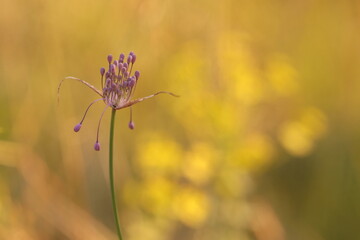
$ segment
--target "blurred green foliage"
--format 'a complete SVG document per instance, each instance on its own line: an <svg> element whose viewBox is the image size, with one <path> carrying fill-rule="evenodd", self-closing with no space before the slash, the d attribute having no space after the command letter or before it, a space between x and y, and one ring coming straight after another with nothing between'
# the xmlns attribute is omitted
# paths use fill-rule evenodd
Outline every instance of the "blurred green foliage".
<svg viewBox="0 0 360 240"><path fill-rule="evenodd" d="M0 239L115 239L107 171L108 115L104 117L100 138L102 152L93 151L97 124L102 107L98 103L90 112L80 132L76 135L71 129L81 118L86 107L96 96L80 83L68 81L64 83L58 105L56 92L58 83L69 74L100 86L99 68L106 65L106 55L134 51L138 56L135 69L142 72L135 96L142 97L162 89L182 95L177 99L162 95L134 107L135 131L127 129L129 109L121 110L117 117L115 149L116 182L120 217L126 240L171 240L253 239L264 240L300 239L321 240L359 239L358 226L360 219L359 165L360 113L357 109L360 103L360 40L360 4L356 1L250 1L246 0L204 1L175 0L89 1L2 0L0 12L0 197Z"/></svg>

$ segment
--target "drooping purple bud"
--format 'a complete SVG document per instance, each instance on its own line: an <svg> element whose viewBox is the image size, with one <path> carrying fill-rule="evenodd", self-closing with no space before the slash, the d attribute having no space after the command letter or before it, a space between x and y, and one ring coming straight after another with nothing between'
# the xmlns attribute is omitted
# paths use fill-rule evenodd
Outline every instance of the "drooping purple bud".
<svg viewBox="0 0 360 240"><path fill-rule="evenodd" d="M119 62L122 63L123 63L123 61L125 56L122 52L119 57Z"/></svg>
<svg viewBox="0 0 360 240"><path fill-rule="evenodd" d="M79 131L82 125L80 122L79 124L78 124L74 127L74 131L77 132Z"/></svg>
<svg viewBox="0 0 360 240"><path fill-rule="evenodd" d="M94 146L94 148L96 151L100 151L100 145L97 141Z"/></svg>
<svg viewBox="0 0 360 240"><path fill-rule="evenodd" d="M105 73L105 68L101 67L103 68L100 68L100 71L102 77Z"/></svg>
<svg viewBox="0 0 360 240"><path fill-rule="evenodd" d="M118 63L118 68L121 70L123 66L123 63Z"/></svg>
<svg viewBox="0 0 360 240"><path fill-rule="evenodd" d="M131 51L129 54L129 55L133 56L134 54L135 53Z"/></svg>
<svg viewBox="0 0 360 240"><path fill-rule="evenodd" d="M129 65L127 64L129 63L124 63L123 66L124 67L127 69Z"/></svg>
<svg viewBox="0 0 360 240"><path fill-rule="evenodd" d="M110 74L111 73L107 72L106 71L105 78L109 78Z"/></svg>
<svg viewBox="0 0 360 240"><path fill-rule="evenodd" d="M132 64L134 64L136 60L136 55L134 53L132 56Z"/></svg>
<svg viewBox="0 0 360 240"><path fill-rule="evenodd" d="M132 131L135 127L135 126L134 122L130 121L128 125L128 126Z"/></svg>
<svg viewBox="0 0 360 240"><path fill-rule="evenodd" d="M127 68L126 67L122 67L121 70L122 73L126 72Z"/></svg>
<svg viewBox="0 0 360 240"><path fill-rule="evenodd" d="M116 66L118 66L118 61L116 60L114 60L113 64Z"/></svg>
<svg viewBox="0 0 360 240"><path fill-rule="evenodd" d="M123 73L125 78L127 78L129 74L128 72L125 72Z"/></svg>
<svg viewBox="0 0 360 240"><path fill-rule="evenodd" d="M112 61L113 57L110 53L107 58L107 59L109 63L109 65Z"/></svg>
<svg viewBox="0 0 360 240"><path fill-rule="evenodd" d="M139 71L135 71L135 74L134 74L136 78L136 80L138 80L140 75L140 72Z"/></svg>

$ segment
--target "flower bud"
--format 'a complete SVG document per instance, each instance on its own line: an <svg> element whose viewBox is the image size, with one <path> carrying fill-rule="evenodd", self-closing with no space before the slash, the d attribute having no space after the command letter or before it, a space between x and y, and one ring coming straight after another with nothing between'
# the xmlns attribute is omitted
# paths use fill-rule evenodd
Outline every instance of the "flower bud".
<svg viewBox="0 0 360 240"><path fill-rule="evenodd" d="M109 78L107 78L105 84L107 87L110 87L111 83L111 79Z"/></svg>
<svg viewBox="0 0 360 240"><path fill-rule="evenodd" d="M100 68L100 71L102 77L105 73L105 68L101 67L103 68Z"/></svg>
<svg viewBox="0 0 360 240"><path fill-rule="evenodd" d="M116 65L112 64L110 66L111 73L115 73L115 66Z"/></svg>
<svg viewBox="0 0 360 240"><path fill-rule="evenodd" d="M123 61L125 56L122 52L119 57L119 62L122 63L123 63Z"/></svg>
<svg viewBox="0 0 360 240"><path fill-rule="evenodd" d="M94 146L94 148L96 151L100 151L100 145L97 141Z"/></svg>
<svg viewBox="0 0 360 240"><path fill-rule="evenodd" d="M138 80L140 75L140 72L139 71L135 71L135 74L134 74L136 78L136 80Z"/></svg>
<svg viewBox="0 0 360 240"><path fill-rule="evenodd" d="M134 53L132 56L132 64L134 64L136 60L136 55Z"/></svg>
<svg viewBox="0 0 360 240"><path fill-rule="evenodd" d="M128 86L132 88L135 84L135 81L132 77L128 82Z"/></svg>
<svg viewBox="0 0 360 240"><path fill-rule="evenodd" d="M131 61L132 63L132 55L129 55L127 59L127 63L130 64Z"/></svg>
<svg viewBox="0 0 360 240"><path fill-rule="evenodd" d="M112 61L113 57L110 53L110 55L108 55L107 59L109 63L109 65Z"/></svg>
<svg viewBox="0 0 360 240"><path fill-rule="evenodd" d="M74 131L77 132L79 131L82 125L80 122L79 124L78 124L74 127Z"/></svg>
<svg viewBox="0 0 360 240"><path fill-rule="evenodd" d="M128 125L128 126L132 131L135 127L135 126L134 122L130 121Z"/></svg>

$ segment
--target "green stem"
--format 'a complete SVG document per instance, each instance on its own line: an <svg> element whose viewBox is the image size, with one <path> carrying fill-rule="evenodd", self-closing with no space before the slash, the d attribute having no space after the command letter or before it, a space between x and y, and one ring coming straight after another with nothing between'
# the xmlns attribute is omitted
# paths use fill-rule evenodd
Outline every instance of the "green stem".
<svg viewBox="0 0 360 240"><path fill-rule="evenodd" d="M113 146L114 130L114 126L116 110L112 109L111 117L110 130L109 152L109 170L110 184L112 200L114 215L117 230L117 234L119 239L120 240L124 239L122 237L117 211L116 199L115 192L114 182L113 165Z"/></svg>

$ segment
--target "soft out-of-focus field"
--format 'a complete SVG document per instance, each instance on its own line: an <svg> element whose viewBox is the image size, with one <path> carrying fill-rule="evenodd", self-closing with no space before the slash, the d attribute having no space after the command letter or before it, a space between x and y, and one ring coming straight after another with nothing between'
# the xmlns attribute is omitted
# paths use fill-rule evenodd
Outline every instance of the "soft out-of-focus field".
<svg viewBox="0 0 360 240"><path fill-rule="evenodd" d="M116 121L115 162L119 212L125 240L280 240L291 239L324 240L359 239L360 212L360 3L356 1L328 1L312 0L296 1L204 0L194 1L184 0L87 1L1 0L0 8L0 239L14 240L83 239L116 239L108 182L108 146L110 111L104 117L100 136L101 152L94 152L97 123L104 105L100 102L91 109L80 132L75 134L72 129L80 120L88 104L98 96L78 82L66 81L63 86L59 104L57 104L57 84L66 76L76 76L100 87L99 67L106 66L106 56L110 53L117 57L122 52L134 51L137 55L136 69L141 71L140 81L136 89L136 97L146 96L160 90L172 91L182 96L178 98L162 95L135 106L133 110L136 130L128 130L129 109L119 110Z"/></svg>

